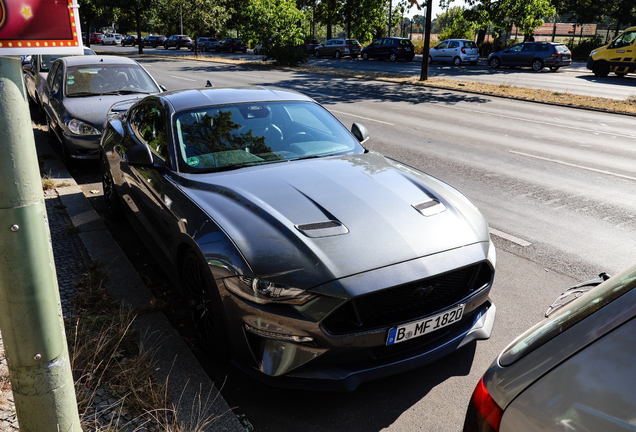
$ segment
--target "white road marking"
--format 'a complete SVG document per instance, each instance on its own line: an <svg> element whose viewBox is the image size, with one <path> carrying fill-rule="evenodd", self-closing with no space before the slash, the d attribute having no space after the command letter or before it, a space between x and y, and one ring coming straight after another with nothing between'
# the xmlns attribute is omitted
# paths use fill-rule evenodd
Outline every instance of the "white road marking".
<svg viewBox="0 0 636 432"><path fill-rule="evenodd" d="M511 235L498 230L493 228L489 228L491 234L501 238L505 239L523 247L527 247L533 244L527 241Z"/></svg>
<svg viewBox="0 0 636 432"><path fill-rule="evenodd" d="M330 112L336 113L349 116L356 118L384 124L393 126L395 124L365 117L359 116L344 112L337 111L332 109L329 109Z"/></svg>
<svg viewBox="0 0 636 432"><path fill-rule="evenodd" d="M541 160L581 169L603 174L614 176L621 178L632 180L636 181L636 177L629 176L612 172L570 163L563 161L555 159L548 158L510 150L508 152L512 153Z"/></svg>
<svg viewBox="0 0 636 432"><path fill-rule="evenodd" d="M187 78L176 76L170 76L170 77L183 80L194 82L198 81L196 80Z"/></svg>

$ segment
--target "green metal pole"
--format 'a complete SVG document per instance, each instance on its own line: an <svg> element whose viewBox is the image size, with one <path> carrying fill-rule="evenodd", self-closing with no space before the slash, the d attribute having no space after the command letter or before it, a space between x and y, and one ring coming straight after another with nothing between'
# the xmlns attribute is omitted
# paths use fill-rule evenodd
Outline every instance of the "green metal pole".
<svg viewBox="0 0 636 432"><path fill-rule="evenodd" d="M0 330L2 334L19 425L22 432L77 432L81 431L70 361L65 335L51 241L26 93L23 81L20 58L0 57L0 162Z"/></svg>

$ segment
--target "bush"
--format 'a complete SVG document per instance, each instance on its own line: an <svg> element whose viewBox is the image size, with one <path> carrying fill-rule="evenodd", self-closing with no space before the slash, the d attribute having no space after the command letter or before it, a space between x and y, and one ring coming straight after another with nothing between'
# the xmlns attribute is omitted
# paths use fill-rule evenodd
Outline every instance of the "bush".
<svg viewBox="0 0 636 432"><path fill-rule="evenodd" d="M574 39L571 39L566 42L566 45L572 54L572 59L583 60L587 59L591 51L603 45L603 40L599 35L592 37L583 39L579 44L575 44Z"/></svg>
<svg viewBox="0 0 636 432"><path fill-rule="evenodd" d="M301 63L306 63L308 60L308 53L300 46L269 46L267 47L263 46L263 54L269 59L273 59L276 65L283 66L295 66Z"/></svg>
<svg viewBox="0 0 636 432"><path fill-rule="evenodd" d="M413 42L414 46L414 50L416 54L423 54L424 46L424 41L422 40L414 40ZM435 38L431 38L429 45L429 49L434 47L440 42L439 40Z"/></svg>

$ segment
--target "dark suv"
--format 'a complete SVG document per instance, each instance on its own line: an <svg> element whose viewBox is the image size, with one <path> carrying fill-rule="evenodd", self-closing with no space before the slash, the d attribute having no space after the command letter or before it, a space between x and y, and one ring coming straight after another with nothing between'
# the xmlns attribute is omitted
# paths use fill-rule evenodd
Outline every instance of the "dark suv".
<svg viewBox="0 0 636 432"><path fill-rule="evenodd" d="M242 51L244 54L247 50L247 46L241 39L233 38L225 38L217 45L216 50L217 52L224 51L228 51L231 53L238 51Z"/></svg>
<svg viewBox="0 0 636 432"><path fill-rule="evenodd" d="M545 67L549 67L551 71L556 71L563 66L569 66L571 63L571 52L564 44L549 42L524 42L498 52L490 54L488 58L488 64L493 68L498 68L502 66L515 67L530 67L535 71L540 71Z"/></svg>
<svg viewBox="0 0 636 432"><path fill-rule="evenodd" d="M151 35L143 39L143 42L144 46L152 46L153 48L157 48L158 46L163 44L163 42L166 38L165 36L161 35Z"/></svg>
<svg viewBox="0 0 636 432"><path fill-rule="evenodd" d="M387 58L393 62L397 61L399 59L404 59L408 61L412 61L415 55L414 46L410 39L394 37L388 37L375 40L361 51L361 55L364 60L368 60L371 58Z"/></svg>
<svg viewBox="0 0 636 432"><path fill-rule="evenodd" d="M173 35L163 41L163 45L165 49L169 49L171 47L178 49L185 47L187 48L192 41L190 37L186 35Z"/></svg>
<svg viewBox="0 0 636 432"><path fill-rule="evenodd" d="M211 51L216 51L216 48L219 43L216 38L210 37L199 37L197 40L198 50L202 52ZM188 49L192 51L194 50L194 41L191 41L188 45Z"/></svg>

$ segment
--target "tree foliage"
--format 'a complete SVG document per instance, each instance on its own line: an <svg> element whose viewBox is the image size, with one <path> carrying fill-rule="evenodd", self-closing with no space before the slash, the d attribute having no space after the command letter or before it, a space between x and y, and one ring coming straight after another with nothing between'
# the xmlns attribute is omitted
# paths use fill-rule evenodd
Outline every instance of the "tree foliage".
<svg viewBox="0 0 636 432"><path fill-rule="evenodd" d="M467 20L464 16L465 7L456 6L450 8L443 13L437 16L438 37L440 40L453 39L473 39L476 26L474 22Z"/></svg>
<svg viewBox="0 0 636 432"><path fill-rule="evenodd" d="M556 11L550 0L467 0L471 8L466 15L467 19L477 22L478 28L483 29L491 25L499 35L505 31L510 31L515 24L527 36L531 34L539 26L543 25L545 17L553 16Z"/></svg>
<svg viewBox="0 0 636 432"><path fill-rule="evenodd" d="M306 62L308 57L298 46L303 40L300 25L303 15L296 7L295 0L251 0L243 15L246 21L245 25L253 36L263 44L263 52L267 57L275 60L277 64L286 65L296 65L299 61Z"/></svg>

